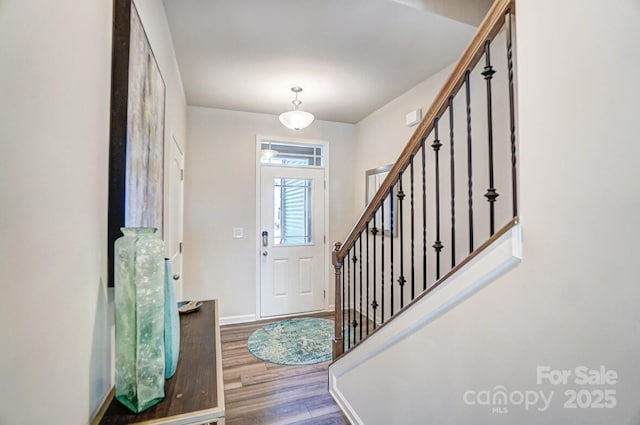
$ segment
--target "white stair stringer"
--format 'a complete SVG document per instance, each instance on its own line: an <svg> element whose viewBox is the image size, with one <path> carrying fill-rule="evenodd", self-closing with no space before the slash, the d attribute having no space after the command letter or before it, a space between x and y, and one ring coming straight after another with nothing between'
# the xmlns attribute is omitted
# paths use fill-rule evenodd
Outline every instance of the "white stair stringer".
<svg viewBox="0 0 640 425"><path fill-rule="evenodd" d="M360 416L366 412L357 412L349 401L349 397L340 390L341 377L357 368L367 368L367 362L390 347L408 341L413 334L460 304L477 292L517 265L522 260L522 235L521 224L517 224L509 230L433 291L418 301L410 308L394 316L393 320L368 337L351 352L334 362L329 369L329 387L330 393L352 424L365 425ZM371 400L371 404L384 404L386 400Z"/></svg>

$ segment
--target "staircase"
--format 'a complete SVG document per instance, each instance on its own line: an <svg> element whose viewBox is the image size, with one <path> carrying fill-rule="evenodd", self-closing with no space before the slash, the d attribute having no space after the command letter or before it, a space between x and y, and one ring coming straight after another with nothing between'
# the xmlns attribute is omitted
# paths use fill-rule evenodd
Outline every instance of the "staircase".
<svg viewBox="0 0 640 425"><path fill-rule="evenodd" d="M343 242L334 244L332 256L335 273L335 317L334 362L330 368L330 388L333 396L353 423L365 423L350 397L354 385L365 386L368 399L362 405L391 402L398 409L408 409L402 402L396 401L382 388L367 387L367 376L376 374L385 355L395 351L405 352L428 347L419 335L423 329L517 264L521 257L521 231L518 219L518 202L514 47L513 43L515 2L511 0L496 0L446 82L380 187ZM407 383L419 378L406 375ZM417 351L417 357L428 354Z"/></svg>

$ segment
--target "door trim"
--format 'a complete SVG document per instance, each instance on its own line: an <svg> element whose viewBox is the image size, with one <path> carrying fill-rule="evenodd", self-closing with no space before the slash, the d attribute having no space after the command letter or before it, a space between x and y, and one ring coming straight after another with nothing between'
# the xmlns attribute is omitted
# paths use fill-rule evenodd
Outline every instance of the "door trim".
<svg viewBox="0 0 640 425"><path fill-rule="evenodd" d="M165 196L164 204L165 218L165 225L164 234L166 239L170 234L172 239L170 242L184 243L184 191L185 187L184 180L185 158L184 151L175 134L171 132L169 149L165 148L165 152L169 152L169 154L165 153L168 167L165 169L165 173L167 186L165 193L169 193L170 187L170 175L172 164L170 163L173 159L172 151L174 145L179 154L180 160L180 168L182 177L180 181L181 186L179 204L180 215L179 230L180 236L178 241L173 240L174 235L171 226L173 226L172 207L169 203L170 199L169 195ZM178 256L180 277L177 289L176 282L172 280L177 300L180 301L184 299L184 258L182 250L179 250ZM165 244L165 258L170 259L172 267L175 257L173 252L167 252L171 250L170 244Z"/></svg>
<svg viewBox="0 0 640 425"><path fill-rule="evenodd" d="M329 249L330 235L330 177L330 142L325 140L294 138L276 136L260 135L256 135L255 154L256 179L255 184L255 197L256 203L255 214L256 218L255 231L255 257L256 271L255 282L256 293L255 302L256 320L262 319L261 310L261 268L260 259L261 247L259 235L261 234L261 224L260 220L261 206L260 192L261 182L261 171L263 166L260 162L261 152L261 143L267 141L309 145L309 144L322 145L324 152L324 163L323 167L317 167L324 169L324 179L326 183L324 194L324 228L325 238L324 247L325 251L324 255L323 278L323 285L325 293L324 300L324 308L326 311L329 307L329 273L331 266L331 257Z"/></svg>

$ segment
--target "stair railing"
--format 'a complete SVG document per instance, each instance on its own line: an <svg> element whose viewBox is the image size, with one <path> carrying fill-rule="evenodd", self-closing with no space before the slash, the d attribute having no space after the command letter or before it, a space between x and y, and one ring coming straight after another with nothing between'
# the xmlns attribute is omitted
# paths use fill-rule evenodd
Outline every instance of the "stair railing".
<svg viewBox="0 0 640 425"><path fill-rule="evenodd" d="M343 243L336 242L331 256L335 271L335 332L333 350L335 359L373 333L399 313L443 283L451 275L517 222L516 126L515 111L513 27L515 0L496 0L441 90L378 190L362 213ZM505 37L506 51L501 60L492 62L491 50L497 37ZM476 79L485 79L482 103L471 99L472 83ZM489 186L483 195L473 189L480 178ZM496 85L501 65L503 84L499 90ZM443 202L448 192L449 210L444 212ZM464 198L463 206L456 205L456 196ZM506 225L496 231L496 221ZM455 118L462 112L464 119ZM479 63L484 57L484 68Z"/></svg>

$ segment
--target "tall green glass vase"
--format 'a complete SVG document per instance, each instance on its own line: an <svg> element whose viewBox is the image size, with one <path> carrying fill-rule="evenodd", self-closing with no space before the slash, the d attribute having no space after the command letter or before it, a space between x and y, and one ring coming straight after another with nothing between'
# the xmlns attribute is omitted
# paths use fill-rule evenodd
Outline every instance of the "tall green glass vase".
<svg viewBox="0 0 640 425"><path fill-rule="evenodd" d="M176 300L174 284L172 276L170 259L165 259L165 277L164 281L165 311L165 328L164 332L165 354L165 378L169 380L176 372L179 355L180 345L180 327L179 314Z"/></svg>
<svg viewBox="0 0 640 425"><path fill-rule="evenodd" d="M156 228L122 228L123 235L115 243L115 273L114 277L116 342L115 375L115 397L132 411L138 413L158 403L164 398L165 362L164 329L165 325L164 304L164 243L156 234Z"/></svg>

